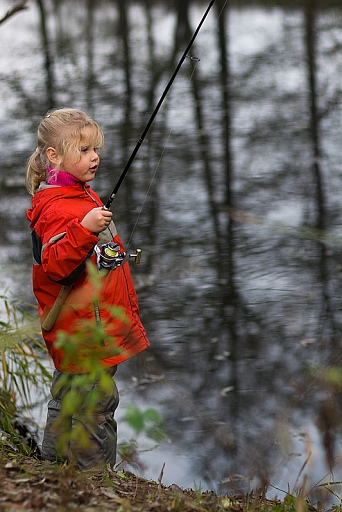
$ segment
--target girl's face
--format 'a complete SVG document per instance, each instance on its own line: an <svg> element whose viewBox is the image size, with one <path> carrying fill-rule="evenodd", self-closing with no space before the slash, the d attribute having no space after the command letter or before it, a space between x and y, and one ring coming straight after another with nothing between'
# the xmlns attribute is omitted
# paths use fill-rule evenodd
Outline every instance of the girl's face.
<svg viewBox="0 0 342 512"><path fill-rule="evenodd" d="M70 152L66 154L60 167L60 170L69 173L84 183L93 180L100 163L100 158L97 152L97 148L93 146L94 142L94 132L91 126L85 128L80 145L80 150L81 158L78 153Z"/></svg>

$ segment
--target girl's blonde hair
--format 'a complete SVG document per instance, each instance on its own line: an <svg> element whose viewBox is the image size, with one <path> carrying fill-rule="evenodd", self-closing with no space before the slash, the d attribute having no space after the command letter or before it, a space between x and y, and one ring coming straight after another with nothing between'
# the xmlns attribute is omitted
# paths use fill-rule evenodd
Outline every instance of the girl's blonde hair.
<svg viewBox="0 0 342 512"><path fill-rule="evenodd" d="M49 147L53 147L56 151L59 157L59 164L53 168L59 169L66 155L70 152L72 152L81 158L81 142L85 134L85 130L88 126L93 128L93 138L89 142L91 146L102 151L104 144L104 135L99 125L83 111L71 108L62 108L49 111L38 126L37 135L37 147L35 151L28 160L26 172L26 187L29 193L33 195L39 187L40 183L46 179L46 169L50 163L46 155L46 151Z"/></svg>

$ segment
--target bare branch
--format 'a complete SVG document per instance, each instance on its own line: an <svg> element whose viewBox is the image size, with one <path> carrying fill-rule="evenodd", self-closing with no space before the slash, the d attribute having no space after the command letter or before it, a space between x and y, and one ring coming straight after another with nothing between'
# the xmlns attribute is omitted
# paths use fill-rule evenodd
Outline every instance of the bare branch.
<svg viewBox="0 0 342 512"><path fill-rule="evenodd" d="M19 2L12 7L4 16L5 17L0 18L0 25L10 18L11 17L16 13L20 11L28 8L27 1L28 0L21 0L23 1Z"/></svg>

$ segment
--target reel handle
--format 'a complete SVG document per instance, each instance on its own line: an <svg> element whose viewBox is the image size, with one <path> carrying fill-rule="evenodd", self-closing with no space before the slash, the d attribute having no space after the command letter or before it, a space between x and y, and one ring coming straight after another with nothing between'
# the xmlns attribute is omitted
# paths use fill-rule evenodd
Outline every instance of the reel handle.
<svg viewBox="0 0 342 512"><path fill-rule="evenodd" d="M134 264L139 264L141 259L142 250L140 249L136 249L136 253L134 254L129 254L129 257L134 259Z"/></svg>

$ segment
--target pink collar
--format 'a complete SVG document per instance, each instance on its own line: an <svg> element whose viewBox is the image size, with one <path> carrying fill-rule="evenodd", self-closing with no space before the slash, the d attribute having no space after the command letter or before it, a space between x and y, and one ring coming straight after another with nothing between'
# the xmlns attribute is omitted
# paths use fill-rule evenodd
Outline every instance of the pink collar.
<svg viewBox="0 0 342 512"><path fill-rule="evenodd" d="M74 176L69 173L62 171L60 171L50 167L47 167L46 170L47 170L49 174L49 178L47 180L47 184L51 185L64 186L70 186L75 185L75 184L80 182L81 181Z"/></svg>

